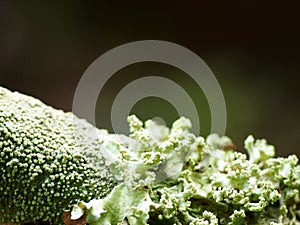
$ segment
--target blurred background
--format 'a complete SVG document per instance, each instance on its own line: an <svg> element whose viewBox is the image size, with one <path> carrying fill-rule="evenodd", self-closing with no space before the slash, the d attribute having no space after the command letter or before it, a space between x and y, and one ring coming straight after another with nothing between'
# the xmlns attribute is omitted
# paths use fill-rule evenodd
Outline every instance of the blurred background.
<svg viewBox="0 0 300 225"><path fill-rule="evenodd" d="M300 94L299 90L300 72L300 8L293 2L260 1L215 1L174 1L170 2L140 1L117 2L89 1L0 1L0 85L15 90L37 97L49 105L68 111L72 109L73 96L77 85L83 73L94 60L105 52L122 44L138 40L153 39L174 42L195 52L207 63L217 78L225 96L228 116L226 134L232 138L239 149L243 150L243 141L249 133L261 138L267 138L269 142L275 145L280 156L295 153L300 155ZM124 68L116 73L106 84L100 93L96 112L97 126L111 130L110 114L113 101L118 92L127 84L141 76L157 74L174 80L186 90L194 101L200 116L201 136L210 133L210 112L206 98L195 82L185 74L174 67L158 63L138 63ZM163 118L169 126L178 116L173 106L163 99L149 97L138 102L131 111L141 118L146 119L158 116Z"/></svg>

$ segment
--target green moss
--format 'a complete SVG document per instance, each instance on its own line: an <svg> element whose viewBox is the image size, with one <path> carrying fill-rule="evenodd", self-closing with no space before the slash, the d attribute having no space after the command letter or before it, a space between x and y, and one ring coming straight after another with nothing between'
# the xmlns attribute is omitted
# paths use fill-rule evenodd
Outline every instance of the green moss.
<svg viewBox="0 0 300 225"><path fill-rule="evenodd" d="M106 133L95 128L84 120L79 119L72 114L57 110L45 105L37 99L14 92L14 93L0 87L0 213L0 222L24 222L47 221L53 224L61 223L61 213L71 204L81 200L89 201L93 198L106 196L117 183L104 164L100 149L101 137Z"/></svg>

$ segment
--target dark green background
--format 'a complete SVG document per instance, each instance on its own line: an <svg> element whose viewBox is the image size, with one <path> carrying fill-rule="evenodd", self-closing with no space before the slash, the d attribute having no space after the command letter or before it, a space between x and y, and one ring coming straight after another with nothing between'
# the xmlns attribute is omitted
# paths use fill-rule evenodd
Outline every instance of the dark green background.
<svg viewBox="0 0 300 225"><path fill-rule="evenodd" d="M46 2L38 1L0 1L0 84L10 89L17 90L38 97L48 104L71 111L73 95L79 80L86 68L101 54L121 44L133 41L148 39L155 39L174 42L188 48L196 53L210 66L217 78L224 93L228 112L227 135L231 137L241 150L244 137L251 133L258 137L265 137L276 146L280 155L286 155L292 153L300 153L300 117L299 89L300 55L300 8L295 2L257 1L174 1L170 2L140 1L117 2L67 1ZM126 84L142 75L159 74L171 78L185 88L195 102L200 113L201 135L207 135L210 130L210 113L206 99L198 86L183 73L172 67L156 63L143 63L130 66L121 70L112 77L100 94L97 112L97 126L111 129L110 118L110 107L115 96ZM154 98L148 98L135 105L132 111L144 119L159 116L163 118L169 123L177 117L174 108L166 101Z"/></svg>

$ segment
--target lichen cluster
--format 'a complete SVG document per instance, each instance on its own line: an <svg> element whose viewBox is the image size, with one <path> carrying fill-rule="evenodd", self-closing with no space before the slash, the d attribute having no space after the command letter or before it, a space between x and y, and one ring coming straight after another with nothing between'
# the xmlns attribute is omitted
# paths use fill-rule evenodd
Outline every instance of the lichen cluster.
<svg viewBox="0 0 300 225"><path fill-rule="evenodd" d="M191 124L189 120L181 118L174 123L171 129L157 124L150 120L145 122L145 125L134 116L128 117L131 133L130 138L125 140L116 137L108 139L103 143L103 149L107 152L112 152L115 157L108 166L121 181L107 197L86 203L80 201L71 211L71 216L75 221L83 216L89 224L94 225L124 224L135 225L155 225L159 224L168 225L279 225L299 225L300 207L300 168L297 157L293 155L286 158L280 157L276 158L274 146L267 144L266 139L256 140L250 135L245 141L246 154L236 151L234 145L228 137L223 137L213 134L206 138L198 137L189 131Z"/></svg>
<svg viewBox="0 0 300 225"><path fill-rule="evenodd" d="M106 196L117 183L104 164L104 160L99 150L102 137L106 135L104 131L98 130L84 120L79 119L72 114L57 110L45 105L37 99L14 92L14 93L0 87L0 223L9 222L29 222L46 221L52 224L62 224L61 213L71 204L81 200L87 201L92 199Z"/></svg>
<svg viewBox="0 0 300 225"><path fill-rule="evenodd" d="M41 221L56 225L62 223L61 216L67 225L81 224L98 225L259 225L300 225L300 167L297 156L275 157L275 148L263 139L256 140L250 135L245 141L246 154L236 151L235 146L229 138L211 134L206 139L190 132L191 122L183 117L174 122L171 128L157 124L150 119L144 123L133 115L129 117L130 136L111 134L92 126L84 120L79 119L71 113L65 113L47 106L34 98L0 88L0 224L17 224L31 222L36 225Z"/></svg>

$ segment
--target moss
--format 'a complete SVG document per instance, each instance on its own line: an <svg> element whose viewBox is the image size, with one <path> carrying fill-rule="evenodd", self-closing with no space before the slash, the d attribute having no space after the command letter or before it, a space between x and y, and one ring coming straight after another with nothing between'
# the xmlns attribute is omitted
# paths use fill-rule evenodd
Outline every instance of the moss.
<svg viewBox="0 0 300 225"><path fill-rule="evenodd" d="M0 214L0 222L24 222L47 221L51 224L61 223L61 213L71 204L81 200L87 201L93 198L106 196L117 183L105 165L99 148L101 139L105 132L97 129L84 120L79 119L71 113L65 113L47 106L37 99L0 88Z"/></svg>

